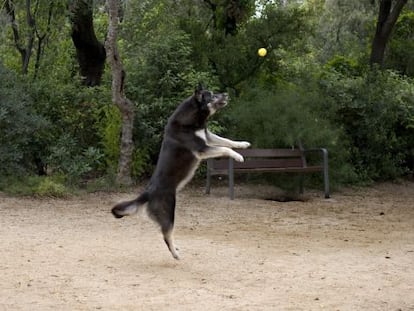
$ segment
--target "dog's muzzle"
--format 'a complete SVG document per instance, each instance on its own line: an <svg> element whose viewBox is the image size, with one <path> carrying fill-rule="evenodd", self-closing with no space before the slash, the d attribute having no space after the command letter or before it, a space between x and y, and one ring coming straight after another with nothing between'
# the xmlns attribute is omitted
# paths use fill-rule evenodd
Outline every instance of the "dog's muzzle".
<svg viewBox="0 0 414 311"><path fill-rule="evenodd" d="M229 97L227 93L216 93L218 94L214 94L213 97L212 105L213 105L215 109L218 109L223 107L227 105L228 103Z"/></svg>

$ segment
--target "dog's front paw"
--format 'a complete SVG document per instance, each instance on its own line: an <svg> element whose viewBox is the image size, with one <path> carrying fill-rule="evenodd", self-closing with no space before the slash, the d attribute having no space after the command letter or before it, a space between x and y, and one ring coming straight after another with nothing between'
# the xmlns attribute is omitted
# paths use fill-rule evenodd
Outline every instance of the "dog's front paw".
<svg viewBox="0 0 414 311"><path fill-rule="evenodd" d="M237 153L236 152L233 156L234 160L238 162L244 162L244 160L243 156Z"/></svg>
<svg viewBox="0 0 414 311"><path fill-rule="evenodd" d="M243 142L238 142L238 144L237 148L244 149L248 148L252 145L250 143L246 141L241 141Z"/></svg>

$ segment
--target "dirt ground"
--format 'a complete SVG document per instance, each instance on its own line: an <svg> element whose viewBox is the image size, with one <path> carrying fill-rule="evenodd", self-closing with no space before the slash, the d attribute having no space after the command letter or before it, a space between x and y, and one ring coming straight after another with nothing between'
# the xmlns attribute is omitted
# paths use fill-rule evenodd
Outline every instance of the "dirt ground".
<svg viewBox="0 0 414 311"><path fill-rule="evenodd" d="M162 240L159 230L144 214L119 220L112 217L109 212L112 205L118 201L135 197L134 193L91 194L65 199L40 199L16 198L0 195L0 310L245 310L414 310L414 182L404 182L399 184L383 184L365 189L347 189L333 194L331 199L324 200L320 191L308 192L306 202L278 202L263 199L278 191L270 187L239 186L236 190L236 201L227 200L225 187L214 187L210 196L204 195L202 187L192 185L178 195L175 236L182 258L179 262L172 258Z"/></svg>

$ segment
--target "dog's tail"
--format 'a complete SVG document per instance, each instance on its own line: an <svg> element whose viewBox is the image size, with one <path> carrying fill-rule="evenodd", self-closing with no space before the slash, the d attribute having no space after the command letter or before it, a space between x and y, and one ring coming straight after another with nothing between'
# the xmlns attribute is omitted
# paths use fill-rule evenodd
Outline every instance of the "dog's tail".
<svg viewBox="0 0 414 311"><path fill-rule="evenodd" d="M113 207L111 211L114 216L114 217L119 218L137 213L139 207L148 202L149 196L148 192L146 191L143 193L135 199L134 200L121 202L117 204Z"/></svg>

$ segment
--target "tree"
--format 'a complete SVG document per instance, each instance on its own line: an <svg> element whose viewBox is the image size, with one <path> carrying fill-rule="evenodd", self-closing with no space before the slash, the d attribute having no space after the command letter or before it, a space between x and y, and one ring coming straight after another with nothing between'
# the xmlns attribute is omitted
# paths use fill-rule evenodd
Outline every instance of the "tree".
<svg viewBox="0 0 414 311"><path fill-rule="evenodd" d="M385 50L395 24L404 6L407 2L407 0L381 0L379 10L375 35L372 43L370 61L370 65L378 64L381 66L383 65Z"/></svg>
<svg viewBox="0 0 414 311"><path fill-rule="evenodd" d="M387 54L387 58L385 62L385 67L395 69L404 75L414 77L414 56L412 52L414 49L414 10L405 10L401 14L396 24L393 36L388 45Z"/></svg>
<svg viewBox="0 0 414 311"><path fill-rule="evenodd" d="M212 16L211 19L213 28L216 29L224 30L225 35L231 35L233 36L237 34L239 25L250 17L254 11L254 1L248 0L230 0L220 1L208 0L204 0L204 3L210 8Z"/></svg>
<svg viewBox="0 0 414 311"><path fill-rule="evenodd" d="M372 21L374 20L377 13L375 7L367 1L353 0L327 0L321 5L317 3L312 6L308 4L310 9L314 10L311 16L315 16L315 34L310 41L315 45L315 53L321 62L326 62L332 59L336 55L340 55L357 59L366 53L366 49L372 39L371 36L373 29Z"/></svg>
<svg viewBox="0 0 414 311"><path fill-rule="evenodd" d="M84 79L84 84L88 86L95 86L100 84L102 75L104 70L106 54L104 46L96 37L93 24L93 0L71 0L69 5L72 27L71 36L75 47L81 75Z"/></svg>
<svg viewBox="0 0 414 311"><path fill-rule="evenodd" d="M119 184L126 185L132 184L131 173L131 168L133 149L133 138L134 104L125 95L124 87L126 74L123 67L117 45L118 21L118 9L119 5L117 0L107 0L109 19L108 31L106 44L107 56L108 61L111 67L112 75L112 101L120 110L122 121L122 127L120 151L120 155L118 164L117 181Z"/></svg>
<svg viewBox="0 0 414 311"><path fill-rule="evenodd" d="M4 8L8 16L12 28L14 44L21 57L21 70L24 75L28 74L30 62L33 52L36 51L36 58L34 76L36 76L39 66L44 44L51 31L51 22L55 6L53 2L49 2L46 9L47 15L45 26L45 30L42 32L38 19L41 14L41 0L34 1L33 6L30 0L25 1L24 8L24 12L26 23L19 23L17 16L16 9L18 6L18 2L11 0L6 0L4 4Z"/></svg>

